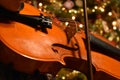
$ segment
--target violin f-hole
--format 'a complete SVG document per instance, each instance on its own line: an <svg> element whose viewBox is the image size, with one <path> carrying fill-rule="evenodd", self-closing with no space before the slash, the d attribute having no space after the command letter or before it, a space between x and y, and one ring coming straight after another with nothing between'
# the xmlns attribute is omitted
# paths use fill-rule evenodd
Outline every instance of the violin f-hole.
<svg viewBox="0 0 120 80"><path fill-rule="evenodd" d="M61 44L55 43L51 46L55 46L63 48L69 50L73 50L74 51L79 50L78 45L76 44L74 45L78 47L76 48L71 47Z"/></svg>
<svg viewBox="0 0 120 80"><path fill-rule="evenodd" d="M58 53L58 50L53 48L50 48L56 53Z"/></svg>

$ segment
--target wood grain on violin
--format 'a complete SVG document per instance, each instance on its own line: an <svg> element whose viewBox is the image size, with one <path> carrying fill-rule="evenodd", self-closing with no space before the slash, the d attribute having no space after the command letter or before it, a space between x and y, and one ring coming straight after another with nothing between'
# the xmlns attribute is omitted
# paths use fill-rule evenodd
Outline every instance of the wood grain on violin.
<svg viewBox="0 0 120 80"><path fill-rule="evenodd" d="M92 59L92 63L96 70L97 71L101 71L106 72L106 73L116 77L120 79L120 68L117 66L120 66L120 61L118 59L114 58L113 59L111 55L111 57L107 55L109 53L103 54L104 51L99 52L97 51L91 50ZM86 51L85 42L84 44L84 39L85 37L83 32L78 32L73 38L72 40L74 40L70 43L74 43L74 42L79 45L79 51L80 49L79 53L80 54L75 56L78 57L84 60L87 60ZM97 47L96 45L94 48ZM101 49L102 51L102 48L98 48ZM119 52L120 50L120 49L118 50ZM105 40L104 37L103 39ZM116 53L111 53L114 54ZM119 58L120 60L120 57L118 57Z"/></svg>
<svg viewBox="0 0 120 80"><path fill-rule="evenodd" d="M52 25L52 29L46 28L44 29L46 29L48 33L45 33L39 30L35 30L37 29L32 27L34 26L27 25L20 22L17 22L13 20L14 19L16 20L18 19L13 18L16 17L16 16L12 15L13 17L12 21L11 19L10 21L11 15L9 15L9 19L8 19L6 20L7 17L0 22L0 39L2 42L1 41L0 52L0 60L3 62L8 63L6 64L12 63L15 69L19 70L20 71L28 73L32 73L41 66L45 64L46 64L46 67L52 66L42 62L37 62L40 61L57 61L62 63L65 64L63 61L63 59L61 58L62 53L60 51L61 54L56 53L53 45L51 44L58 43L66 45L67 43L67 41L65 33L55 25L53 23ZM20 14L24 14L34 16L38 16L37 20L39 17L41 12L44 15L46 15L46 14L39 11L39 10L30 5L25 3L24 8L21 12L20 10ZM17 15L17 18L18 18L18 14L16 13L13 14ZM49 72L49 69L47 69L48 71L46 72ZM32 23L34 22L30 22L28 23ZM3 16L4 14L4 13L2 14ZM0 13L2 13L1 11ZM10 11L9 13L11 13ZM46 27L45 25L44 27ZM59 35L58 33L59 31ZM6 16L8 15L5 15Z"/></svg>
<svg viewBox="0 0 120 80"><path fill-rule="evenodd" d="M1 27L0 26L1 41L5 44L11 49L17 53L21 55L35 60L50 61L58 61L60 62L64 60L60 60L63 58L60 58L60 54L55 53L53 49L54 49L54 45L53 47L52 44L57 43L66 45L67 44L66 40L67 40L64 32L56 26L57 25L52 24L52 29L47 29L47 34L41 31L37 30L37 31L33 28L32 28L29 26L18 22L12 21L8 22L10 23L0 23ZM40 16L40 12L36 9L33 8L35 7L29 6L26 3L24 9L19 13L23 14L21 13L32 15ZM31 11L32 9L32 13ZM32 23L31 21L30 23Z"/></svg>

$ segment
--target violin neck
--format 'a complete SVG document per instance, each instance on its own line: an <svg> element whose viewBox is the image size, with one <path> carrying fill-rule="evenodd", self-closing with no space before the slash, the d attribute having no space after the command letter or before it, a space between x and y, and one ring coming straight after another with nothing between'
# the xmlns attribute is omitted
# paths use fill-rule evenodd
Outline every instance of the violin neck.
<svg viewBox="0 0 120 80"><path fill-rule="evenodd" d="M45 16L41 15L43 16L38 16L34 15L36 16L32 15L28 15L20 14L17 12L13 12L5 9L1 7L0 8L0 16L1 16L8 20L8 21L11 20L9 21L14 21L22 23L30 26L37 29L38 27L38 25L45 28L51 28L52 27L51 24L52 26L51 22L52 23L49 17Z"/></svg>

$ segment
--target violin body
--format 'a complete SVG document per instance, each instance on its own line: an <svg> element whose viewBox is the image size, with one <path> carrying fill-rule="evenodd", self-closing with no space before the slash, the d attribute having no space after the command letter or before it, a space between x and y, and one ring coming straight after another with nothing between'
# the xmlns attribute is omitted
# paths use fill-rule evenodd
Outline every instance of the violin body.
<svg viewBox="0 0 120 80"><path fill-rule="evenodd" d="M95 50L91 49L91 53L92 61L93 70L94 80L102 80L100 79L107 80L119 80L120 78L120 68L117 66L120 66L120 60L119 62L120 57L113 58L112 56L108 56L107 53L108 52L102 51L100 52L100 49L103 50L101 49L103 48L99 48L96 46L92 46L92 48L97 48L97 50ZM85 43L85 35L83 31L77 33L76 34L71 40L70 44L78 44L79 46L79 51L74 52L76 55L75 54L73 59L69 58L67 59L66 57L65 60L68 68L69 66L70 68L78 70L82 72L87 75L88 75L87 62L86 48ZM115 45L115 44L108 41L106 42L111 45ZM102 39L100 40L106 41L106 39L102 37L101 37ZM100 38L100 36L95 34L93 35L97 37ZM72 66L70 65L75 64L77 65ZM76 56L76 60L75 58ZM105 53L107 54L104 54Z"/></svg>
<svg viewBox="0 0 120 80"><path fill-rule="evenodd" d="M8 64L12 64L15 69L22 72L29 73L33 73L37 70L38 70L42 73L50 73L54 75L55 76L61 68L65 67L78 70L81 72L82 72L88 76L87 64L87 60L85 40L85 35L83 32L79 32L74 35L71 39L69 43L68 44L67 38L65 32L58 27L56 26L59 26L53 23L51 29L46 29L48 33L45 33L41 31L37 30L37 31L29 26L25 24L14 21L8 21L6 22L0 22L0 41L1 39L0 46L0 61L5 63ZM103 54L101 52L92 50L91 52L92 56L92 62L94 70L94 79L96 80L100 80L105 78L105 80L115 80L120 79L120 68L117 66L120 66L120 64L119 60ZM32 6L29 5L25 3L24 9L20 11L20 14L24 14L35 15L39 16L41 12L44 15L49 15L39 11ZM75 64L77 65L72 65Z"/></svg>
<svg viewBox="0 0 120 80"><path fill-rule="evenodd" d="M36 66L38 67L37 61L56 61L60 62L64 64L64 63L60 55L54 51L54 46L51 44L58 43L66 45L67 43L67 41L65 33L55 25L53 23L52 25L52 29L47 29L48 33L45 33L41 31L37 31L33 28L29 27L29 26L18 22L12 21L8 21L4 22L1 22L0 25L0 40L2 41L1 45L0 59L5 62L7 63L11 63L15 64L16 69L27 72L33 72L36 68L37 70ZM34 7L27 4L25 4L24 8L21 12L20 10L20 14L27 14L32 15L39 16L40 14L40 11L34 8ZM43 15L47 15L46 14L41 12ZM25 64L23 66L23 63L27 63ZM31 65L31 69L30 69L30 65ZM26 67L28 67L29 64L29 68ZM58 33L59 31L59 35ZM28 69L30 70L26 70ZM3 43L5 44L2 44ZM6 59L7 58L9 59Z"/></svg>

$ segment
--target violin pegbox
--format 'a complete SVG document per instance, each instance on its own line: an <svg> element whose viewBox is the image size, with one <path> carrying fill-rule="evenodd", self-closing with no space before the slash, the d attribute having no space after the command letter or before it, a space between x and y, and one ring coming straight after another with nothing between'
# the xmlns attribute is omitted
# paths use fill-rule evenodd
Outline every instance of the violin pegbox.
<svg viewBox="0 0 120 80"><path fill-rule="evenodd" d="M38 15L38 24L36 30L41 30L43 32L47 33L46 27L47 28L52 29L52 21L50 17L48 16L44 16L41 12L39 17Z"/></svg>
<svg viewBox="0 0 120 80"><path fill-rule="evenodd" d="M53 29L52 28L52 21L49 16L44 16L41 12L40 15L41 21L44 27L45 26L47 28Z"/></svg>

